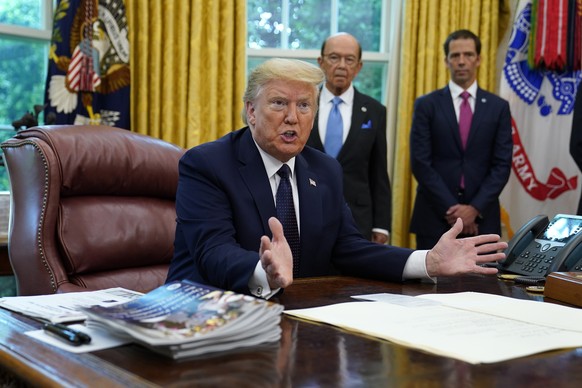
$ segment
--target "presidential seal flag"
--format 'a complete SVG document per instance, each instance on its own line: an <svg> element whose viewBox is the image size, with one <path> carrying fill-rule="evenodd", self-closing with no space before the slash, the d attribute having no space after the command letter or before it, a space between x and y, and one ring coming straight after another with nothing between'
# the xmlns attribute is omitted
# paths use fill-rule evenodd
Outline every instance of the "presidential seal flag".
<svg viewBox="0 0 582 388"><path fill-rule="evenodd" d="M123 0L59 0L55 9L53 30L49 55L49 67L46 85L45 104L45 118L50 114L56 114L56 124L98 124L130 129L130 81L128 29L125 8Z"/></svg>
<svg viewBox="0 0 582 388"><path fill-rule="evenodd" d="M580 191L580 172L568 151L576 89L581 80L581 72L565 62L567 45L563 43L569 30L562 22L568 18L569 0L520 0L517 7L501 78L500 95L509 101L512 115L513 154L511 178L501 195L502 220L510 237L523 224L538 214L545 214L551 219L558 213L576 214Z"/></svg>

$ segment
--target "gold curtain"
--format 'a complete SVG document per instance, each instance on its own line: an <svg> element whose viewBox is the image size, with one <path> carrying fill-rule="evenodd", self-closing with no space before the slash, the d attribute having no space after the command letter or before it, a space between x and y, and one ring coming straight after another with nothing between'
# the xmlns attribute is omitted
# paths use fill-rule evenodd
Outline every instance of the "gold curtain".
<svg viewBox="0 0 582 388"><path fill-rule="evenodd" d="M482 41L481 62L478 78L479 87L495 92L498 88L496 79L498 72L496 65L497 49L509 21L509 0L406 0L403 18L403 37L401 51L397 130L395 153L393 195L394 206L391 238L394 245L414 248L416 244L408 230L417 185L410 169L409 136L412 119L414 99L438 88L444 87L449 82L449 74L444 61L443 43L450 33L458 29L469 29L478 35Z"/></svg>
<svg viewBox="0 0 582 388"><path fill-rule="evenodd" d="M187 148L215 139L242 126L241 112L246 70L246 2L225 0L210 1L202 0L164 0L160 1L126 0L129 31L131 80L131 130L159 138Z"/></svg>

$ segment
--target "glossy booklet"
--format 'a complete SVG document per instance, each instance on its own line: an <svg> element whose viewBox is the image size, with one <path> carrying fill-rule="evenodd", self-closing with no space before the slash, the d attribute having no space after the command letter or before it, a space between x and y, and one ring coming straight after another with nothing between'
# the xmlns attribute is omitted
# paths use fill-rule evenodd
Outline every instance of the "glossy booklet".
<svg viewBox="0 0 582 388"><path fill-rule="evenodd" d="M135 341L159 353L175 359L263 344L273 343L279 340L281 334L280 321L284 306L264 300L187 281L177 281L162 286L132 301L111 307L93 306L81 309L88 317L88 325L104 327L116 335L129 336Z"/></svg>
<svg viewBox="0 0 582 388"><path fill-rule="evenodd" d="M35 318L39 318L54 323L67 323L84 321L88 317L79 309L95 305L108 306L120 304L141 297L142 293L119 287L94 291L73 292L56 294L27 296L17 296L0 298L0 307L26 315Z"/></svg>

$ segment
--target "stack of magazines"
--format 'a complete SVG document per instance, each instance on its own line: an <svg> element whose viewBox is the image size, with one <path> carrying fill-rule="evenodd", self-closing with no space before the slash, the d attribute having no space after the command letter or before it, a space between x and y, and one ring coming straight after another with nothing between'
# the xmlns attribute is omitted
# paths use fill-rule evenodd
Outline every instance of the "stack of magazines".
<svg viewBox="0 0 582 388"><path fill-rule="evenodd" d="M281 335L280 320L284 306L264 300L186 281L167 283L135 300L109 307L99 306L83 307L82 311L88 316L88 325L103 328L116 335L127 337L160 354L176 359L277 342Z"/></svg>

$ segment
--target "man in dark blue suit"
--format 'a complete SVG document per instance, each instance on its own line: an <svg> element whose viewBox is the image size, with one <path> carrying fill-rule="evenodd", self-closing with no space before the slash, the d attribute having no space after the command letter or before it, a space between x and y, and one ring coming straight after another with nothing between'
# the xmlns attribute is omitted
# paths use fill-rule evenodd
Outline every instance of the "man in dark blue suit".
<svg viewBox="0 0 582 388"><path fill-rule="evenodd" d="M582 82L579 83L575 98L574 108L569 146L570 154L581 172L582 170ZM582 215L582 196L581 194L577 210L577 215Z"/></svg>
<svg viewBox="0 0 582 388"><path fill-rule="evenodd" d="M391 193L387 167L386 107L371 97L361 93L351 83L363 66L361 45L351 34L339 33L329 37L322 46L318 62L326 77L325 83L321 90L319 101L319 110L307 145L328 153L336 157L342 167L344 182L344 195L361 233L368 239L383 244L388 242L391 219ZM342 102L338 107L343 118L339 153L333 155L324 145L327 135L328 118L332 108L332 101L335 96L341 98Z"/></svg>
<svg viewBox="0 0 582 388"><path fill-rule="evenodd" d="M334 269L349 275L393 281L468 273L495 274L497 269L481 267L480 263L504 259L504 253L486 254L508 247L496 234L461 240L455 238L463 229L460 219L431 251L416 251L377 244L365 239L359 232L343 196L341 167L336 159L305 145L310 134L317 108L318 88L323 79L322 70L301 60L271 59L254 69L250 75L244 98L244 117L247 127L231 133L216 141L200 145L188 151L179 163L179 181L176 200L177 222L174 256L170 266L167 281L186 279L220 288L267 298L291 284L294 278L327 275ZM288 228L283 234L283 226L276 217L280 188L290 186L293 218L286 217L286 222L297 222L300 235L297 248L286 240L295 241L296 237ZM287 166L291 170L289 181L278 173Z"/></svg>
<svg viewBox="0 0 582 388"><path fill-rule="evenodd" d="M445 59L451 78L448 86L418 98L415 105L410 138L411 168L418 184L410 231L416 235L418 249L429 249L438 241L442 233L449 229L459 217L463 222L462 236L471 236L501 232L499 196L510 176L512 152L511 117L508 102L478 87L476 80L480 59L481 42L477 36L468 30L459 30L449 35L444 45ZM468 120L463 120L463 93L467 98L466 103L470 111ZM463 140L460 129L466 121L468 130Z"/></svg>

